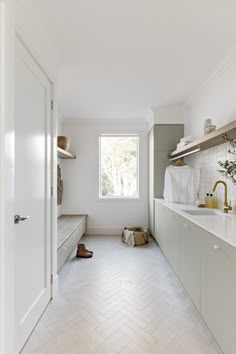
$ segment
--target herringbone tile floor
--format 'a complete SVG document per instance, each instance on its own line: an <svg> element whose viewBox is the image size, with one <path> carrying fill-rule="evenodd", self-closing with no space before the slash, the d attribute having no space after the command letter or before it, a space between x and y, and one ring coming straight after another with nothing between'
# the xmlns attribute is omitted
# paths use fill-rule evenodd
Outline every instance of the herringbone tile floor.
<svg viewBox="0 0 236 354"><path fill-rule="evenodd" d="M94 250L94 257L90 259L76 259L74 253L60 273L60 287L59 296L50 304L22 352L24 354L91 354L111 354L115 353L156 354L213 354L218 353L208 330L190 301L178 280L154 241L146 246L131 248L126 247L117 236L89 236L82 239L88 249Z"/></svg>

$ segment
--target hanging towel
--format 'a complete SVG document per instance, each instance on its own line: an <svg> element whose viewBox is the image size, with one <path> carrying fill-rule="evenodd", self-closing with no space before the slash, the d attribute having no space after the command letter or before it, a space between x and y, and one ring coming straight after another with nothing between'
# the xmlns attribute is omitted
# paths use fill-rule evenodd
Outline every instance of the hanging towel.
<svg viewBox="0 0 236 354"><path fill-rule="evenodd" d="M167 166L165 174L164 195L164 199L169 202L190 203L195 203L197 199L198 186L199 182L199 175L192 167L188 165L182 166Z"/></svg>

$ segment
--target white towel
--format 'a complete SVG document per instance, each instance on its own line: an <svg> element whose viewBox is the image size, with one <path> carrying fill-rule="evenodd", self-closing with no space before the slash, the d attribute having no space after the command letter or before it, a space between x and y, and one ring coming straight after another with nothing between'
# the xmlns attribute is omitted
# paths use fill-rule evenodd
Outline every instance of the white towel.
<svg viewBox="0 0 236 354"><path fill-rule="evenodd" d="M199 171L195 171L192 167L188 165L182 166L168 166L166 169L165 176L164 195L164 199L169 202L190 203L195 203L197 200L197 196L199 181Z"/></svg>
<svg viewBox="0 0 236 354"><path fill-rule="evenodd" d="M181 143L178 143L176 149L176 150L180 149L188 144L184 142Z"/></svg>
<svg viewBox="0 0 236 354"><path fill-rule="evenodd" d="M180 140L181 144L183 142L190 142L194 141L194 138L191 136L185 136L187 137L182 137Z"/></svg>

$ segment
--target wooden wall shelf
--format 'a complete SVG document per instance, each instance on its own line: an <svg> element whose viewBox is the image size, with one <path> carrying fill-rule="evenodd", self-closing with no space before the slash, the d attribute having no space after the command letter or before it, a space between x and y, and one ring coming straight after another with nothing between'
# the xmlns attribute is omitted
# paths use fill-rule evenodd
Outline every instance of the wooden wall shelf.
<svg viewBox="0 0 236 354"><path fill-rule="evenodd" d="M179 158L193 154L224 143L228 141L226 140L231 140L236 139L236 120L235 120L230 123L220 128L215 131L204 136L187 145L181 149L173 151L169 156L170 161L171 160L175 160Z"/></svg>
<svg viewBox="0 0 236 354"><path fill-rule="evenodd" d="M68 151L66 151L58 147L57 148L57 154L58 158L65 159L76 159L76 156L72 153Z"/></svg>

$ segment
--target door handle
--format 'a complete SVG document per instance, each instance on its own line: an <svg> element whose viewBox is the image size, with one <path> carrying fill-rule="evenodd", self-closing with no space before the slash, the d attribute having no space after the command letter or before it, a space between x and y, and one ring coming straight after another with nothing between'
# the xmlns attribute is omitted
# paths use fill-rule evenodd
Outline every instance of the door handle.
<svg viewBox="0 0 236 354"><path fill-rule="evenodd" d="M14 218L14 224L18 224L20 221L24 221L30 218L28 217L30 216L22 217L19 215L15 215Z"/></svg>

